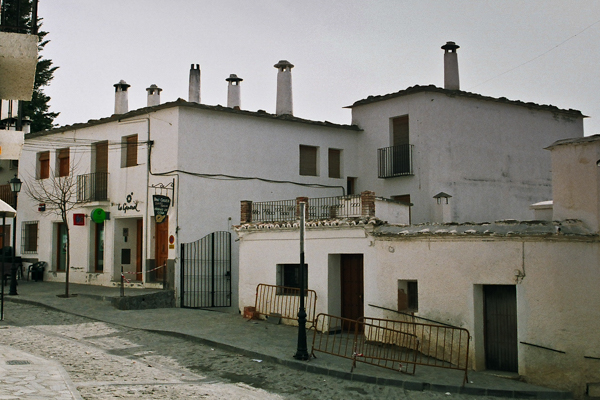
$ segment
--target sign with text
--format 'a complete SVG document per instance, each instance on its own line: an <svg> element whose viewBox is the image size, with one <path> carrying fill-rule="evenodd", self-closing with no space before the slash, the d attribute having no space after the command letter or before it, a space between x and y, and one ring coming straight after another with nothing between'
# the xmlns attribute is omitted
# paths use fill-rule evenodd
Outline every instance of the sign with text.
<svg viewBox="0 0 600 400"><path fill-rule="evenodd" d="M157 223L162 223L164 220L168 212L170 206L171 200L168 196L160 195L153 195L154 213Z"/></svg>

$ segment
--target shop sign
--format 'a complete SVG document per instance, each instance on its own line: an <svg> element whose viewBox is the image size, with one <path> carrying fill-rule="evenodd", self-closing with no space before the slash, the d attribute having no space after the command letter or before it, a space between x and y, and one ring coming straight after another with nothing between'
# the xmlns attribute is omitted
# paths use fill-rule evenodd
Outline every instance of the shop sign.
<svg viewBox="0 0 600 400"><path fill-rule="evenodd" d="M160 224L164 221L167 214L170 206L171 200L168 196L162 195L153 195L154 212L156 223Z"/></svg>
<svg viewBox="0 0 600 400"><path fill-rule="evenodd" d="M139 212L138 205L139 201L137 200L132 200L133 192L126 196L126 202L122 203L117 203L117 207L119 211L123 211L125 213L128 211L135 211Z"/></svg>

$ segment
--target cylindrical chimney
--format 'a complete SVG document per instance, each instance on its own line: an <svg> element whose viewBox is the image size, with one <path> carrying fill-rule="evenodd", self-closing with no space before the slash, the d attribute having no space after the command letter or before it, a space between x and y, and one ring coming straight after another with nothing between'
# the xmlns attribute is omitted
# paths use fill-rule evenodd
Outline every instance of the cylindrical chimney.
<svg viewBox="0 0 600 400"><path fill-rule="evenodd" d="M125 80L120 80L118 84L114 84L115 90L115 105L114 114L124 114L128 112L128 94L127 89L131 86L124 81Z"/></svg>
<svg viewBox="0 0 600 400"><path fill-rule="evenodd" d="M157 85L153 84L151 86L146 89L148 94L147 101L147 106L149 107L153 106L160 105L160 93L162 89L157 87Z"/></svg>
<svg viewBox="0 0 600 400"><path fill-rule="evenodd" d="M461 46L456 45L456 42L449 41L445 44L441 48L445 50L444 59L444 88L452 90L460 90L459 76L458 61L456 50Z"/></svg>
<svg viewBox="0 0 600 400"><path fill-rule="evenodd" d="M295 66L286 60L281 60L273 67L278 68L277 83L276 113L278 115L288 114L293 116L292 84L291 69Z"/></svg>
<svg viewBox="0 0 600 400"><path fill-rule="evenodd" d="M193 63L190 68L189 83L189 96L188 101L191 102L200 103L200 69L199 64L194 65Z"/></svg>
<svg viewBox="0 0 600 400"><path fill-rule="evenodd" d="M229 78L225 78L229 83L228 88L227 107L238 109L240 109L241 105L240 82L244 80L235 74L230 74Z"/></svg>

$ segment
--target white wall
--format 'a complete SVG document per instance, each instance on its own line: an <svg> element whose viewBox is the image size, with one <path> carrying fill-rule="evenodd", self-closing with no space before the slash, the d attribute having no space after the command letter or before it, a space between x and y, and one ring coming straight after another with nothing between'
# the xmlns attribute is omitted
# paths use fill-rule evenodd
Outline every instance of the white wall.
<svg viewBox="0 0 600 400"><path fill-rule="evenodd" d="M388 197L410 193L413 204L412 215L414 223L432 221L435 203L433 196L441 191L452 195L452 213L455 221L490 221L509 218L530 219L531 213L528 208L530 204L549 199L551 195L550 157L543 148L560 139L583 136L583 118L570 118L558 112L547 111L495 101L488 101L434 92L417 93L359 106L353 108L353 122L364 129L359 145L360 177L357 190L374 190L378 196ZM409 114L410 143L414 145L413 162L414 176L377 179L377 149L391 146L391 118Z"/></svg>

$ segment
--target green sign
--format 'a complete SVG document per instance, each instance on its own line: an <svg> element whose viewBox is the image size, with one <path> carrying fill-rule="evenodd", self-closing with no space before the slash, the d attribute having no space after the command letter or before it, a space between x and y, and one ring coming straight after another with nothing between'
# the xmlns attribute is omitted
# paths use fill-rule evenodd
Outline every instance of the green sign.
<svg viewBox="0 0 600 400"><path fill-rule="evenodd" d="M91 216L92 221L96 223L102 223L104 222L106 218L106 214L104 210L100 208L97 208L92 211Z"/></svg>

